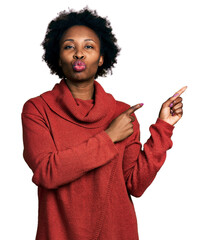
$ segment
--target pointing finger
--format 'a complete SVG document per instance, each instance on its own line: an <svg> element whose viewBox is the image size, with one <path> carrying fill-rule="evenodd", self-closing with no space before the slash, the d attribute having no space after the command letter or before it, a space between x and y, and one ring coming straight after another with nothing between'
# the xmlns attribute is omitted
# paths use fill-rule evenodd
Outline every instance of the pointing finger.
<svg viewBox="0 0 208 240"><path fill-rule="evenodd" d="M138 104L137 104L133 106L132 106L128 109L124 112L128 114L129 114L129 115L133 113L138 109L142 107L144 104L142 103Z"/></svg>
<svg viewBox="0 0 208 240"><path fill-rule="evenodd" d="M179 97L187 88L187 86L186 86L182 88L178 91L163 104L166 106L171 106L171 103Z"/></svg>
<svg viewBox="0 0 208 240"><path fill-rule="evenodd" d="M172 98L176 98L180 96L187 88L187 86L186 86L182 88L174 94Z"/></svg>

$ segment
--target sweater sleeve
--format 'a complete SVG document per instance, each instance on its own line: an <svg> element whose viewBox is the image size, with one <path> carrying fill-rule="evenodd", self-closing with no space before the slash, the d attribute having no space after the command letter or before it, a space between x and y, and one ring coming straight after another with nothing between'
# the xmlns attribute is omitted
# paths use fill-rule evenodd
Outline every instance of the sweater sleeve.
<svg viewBox="0 0 208 240"><path fill-rule="evenodd" d="M33 104L28 102L24 105L22 114L23 140L24 147L23 156L25 160L33 172L33 176L32 180L37 186L41 186L48 189L55 189L63 185L71 182L81 177L89 171L97 168L106 164L118 155L118 151L115 145L104 130L75 146L62 151L57 150L50 132L45 120Z"/></svg>
<svg viewBox="0 0 208 240"><path fill-rule="evenodd" d="M172 143L171 139L173 128L175 127L158 118L155 124L150 126L150 130L151 136L144 145L143 150L142 149L142 145L140 142L140 137L139 124L136 118L135 114L133 114L135 118L134 125L134 132L131 137L131 139L127 145L125 149L123 161L123 171L127 189L130 194L136 197L140 197L152 182L154 179L157 173L163 164L165 160L166 156L166 151L172 147Z"/></svg>

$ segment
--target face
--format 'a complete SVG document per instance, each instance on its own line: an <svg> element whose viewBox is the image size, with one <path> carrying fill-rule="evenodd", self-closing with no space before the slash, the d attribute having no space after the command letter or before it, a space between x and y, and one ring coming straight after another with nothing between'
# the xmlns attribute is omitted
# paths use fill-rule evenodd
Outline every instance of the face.
<svg viewBox="0 0 208 240"><path fill-rule="evenodd" d="M98 37L95 32L91 29L85 26L73 26L68 29L64 34L61 39L60 44L60 55L59 64L64 74L68 79L72 81L89 80L93 80L99 66L103 65L103 56L100 55L100 41Z"/></svg>

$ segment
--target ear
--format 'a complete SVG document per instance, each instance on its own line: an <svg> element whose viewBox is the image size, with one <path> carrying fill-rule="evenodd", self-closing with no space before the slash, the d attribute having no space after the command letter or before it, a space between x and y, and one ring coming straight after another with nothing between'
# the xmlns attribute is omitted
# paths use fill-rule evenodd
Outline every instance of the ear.
<svg viewBox="0 0 208 240"><path fill-rule="evenodd" d="M99 59L98 66L102 66L104 61L104 56L102 54Z"/></svg>

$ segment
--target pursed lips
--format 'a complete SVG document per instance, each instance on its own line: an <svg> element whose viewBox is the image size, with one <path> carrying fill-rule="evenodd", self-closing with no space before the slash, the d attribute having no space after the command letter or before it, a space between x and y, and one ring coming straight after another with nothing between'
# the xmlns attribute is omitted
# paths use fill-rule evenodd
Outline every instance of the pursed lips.
<svg viewBox="0 0 208 240"><path fill-rule="evenodd" d="M80 72L80 71L84 71L86 67L86 65L83 61L79 60L77 60L71 65L73 66L73 70Z"/></svg>

